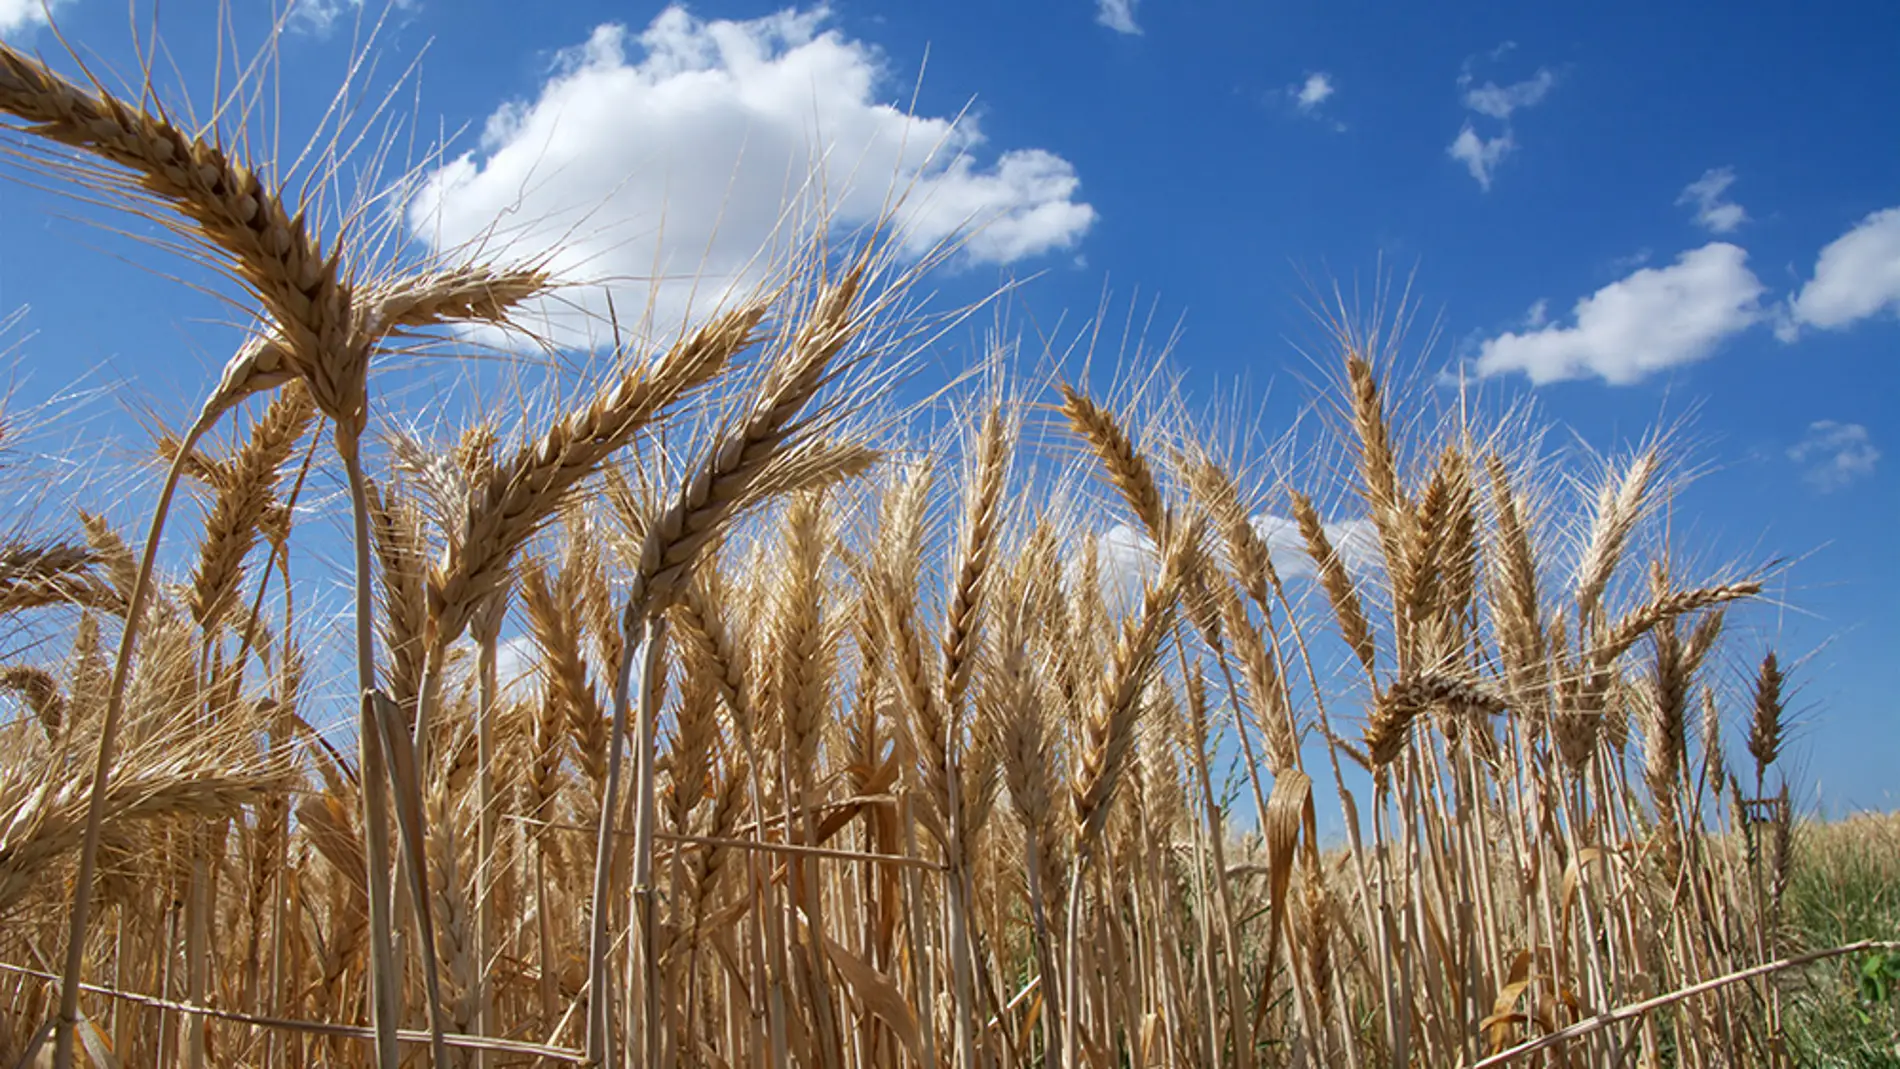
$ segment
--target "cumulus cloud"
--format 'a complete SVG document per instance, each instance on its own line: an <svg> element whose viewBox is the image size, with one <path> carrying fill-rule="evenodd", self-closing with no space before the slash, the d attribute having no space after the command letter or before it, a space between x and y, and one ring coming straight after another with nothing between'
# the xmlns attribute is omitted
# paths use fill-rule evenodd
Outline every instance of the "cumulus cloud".
<svg viewBox="0 0 1900 1069"><path fill-rule="evenodd" d="M1846 233L1822 249L1812 277L1789 303L1776 334L1791 342L1805 325L1835 331L1884 312L1900 313L1900 206L1871 213Z"/></svg>
<svg viewBox="0 0 1900 1069"><path fill-rule="evenodd" d="M1143 32L1136 21L1136 10L1141 0L1097 0L1097 23L1122 34L1135 35Z"/></svg>
<svg viewBox="0 0 1900 1069"><path fill-rule="evenodd" d="M27 27L47 24L47 10L49 6L55 9L61 6L63 0L55 0L49 5L41 0L0 0L0 36L10 35Z"/></svg>
<svg viewBox="0 0 1900 1069"><path fill-rule="evenodd" d="M836 228L877 219L896 191L905 197L897 213L906 251L919 255L952 235L968 235L960 254L973 263L1003 264L1074 246L1095 220L1095 210L1077 199L1079 180L1071 163L1047 151L1029 147L989 155L977 121L911 115L883 101L884 71L877 51L826 26L826 11L787 11L748 21L702 20L671 6L640 32L610 23L561 58L534 98L506 104L489 117L477 148L425 175L408 202L408 221L417 234L441 249L484 241L490 252L523 256L555 250L552 268L568 278L609 280L607 285L561 300L578 303L599 322L610 294L618 310L655 308L656 326L670 326L726 293L760 281L759 249L787 243L786 218L811 218L819 201ZM549 332L570 343L588 320L549 304Z"/></svg>
<svg viewBox="0 0 1900 1069"><path fill-rule="evenodd" d="M1482 377L1520 371L1537 384L1595 376L1613 385L1630 384L1658 371L1704 359L1722 341L1761 320L1763 285L1746 265L1747 253L1736 245L1717 242L1683 253L1671 266L1639 269L1575 303L1570 324L1552 323L1520 332L1508 332L1482 343L1475 368Z"/></svg>
<svg viewBox="0 0 1900 1069"><path fill-rule="evenodd" d="M1484 191L1490 191L1497 166L1518 148L1511 119L1513 113L1539 105L1556 84L1557 76L1550 68L1539 67L1530 79L1501 86L1489 79L1481 85L1474 84L1473 59L1467 59L1457 80L1463 106L1477 115L1501 124L1500 132L1487 137L1470 118L1466 119L1454 141L1447 148L1447 155L1463 164ZM1488 54L1494 62L1515 48L1514 42L1506 42Z"/></svg>
<svg viewBox="0 0 1900 1069"><path fill-rule="evenodd" d="M1746 212L1740 205L1726 199L1725 194L1736 178L1732 167L1709 169L1696 181L1688 185L1678 198L1677 205L1695 205L1695 223L1715 234L1730 234L1748 220Z"/></svg>
<svg viewBox="0 0 1900 1069"><path fill-rule="evenodd" d="M1873 444L1866 428L1859 424L1823 420L1812 423L1803 439L1787 451L1788 458L1805 467L1803 478L1816 491L1824 493L1836 491L1872 474L1882 454Z"/></svg>
<svg viewBox="0 0 1900 1069"><path fill-rule="evenodd" d="M1512 132L1508 129L1496 137L1487 139L1479 135L1468 121L1456 139L1447 149L1448 155L1464 164L1483 190L1487 191L1491 188L1494 172L1499 163L1517 147Z"/></svg>

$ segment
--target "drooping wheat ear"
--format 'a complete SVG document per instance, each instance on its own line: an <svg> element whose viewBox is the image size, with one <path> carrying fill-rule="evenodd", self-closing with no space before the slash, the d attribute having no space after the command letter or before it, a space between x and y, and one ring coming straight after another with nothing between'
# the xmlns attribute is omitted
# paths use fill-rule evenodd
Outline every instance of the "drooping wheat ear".
<svg viewBox="0 0 1900 1069"><path fill-rule="evenodd" d="M1345 567L1343 560L1333 546L1310 498L1294 490L1290 497L1298 528L1316 565L1321 586L1327 595L1343 637L1362 665L1369 679L1375 676L1375 647L1371 628L1355 586Z"/></svg>
<svg viewBox="0 0 1900 1069"><path fill-rule="evenodd" d="M93 551L85 546L58 542L38 543L11 540L0 546L0 615L55 604L76 604L95 607L99 601L109 601L90 573L97 559Z"/></svg>
<svg viewBox="0 0 1900 1069"><path fill-rule="evenodd" d="M1779 756L1783 742L1783 693L1784 675L1779 667L1776 654L1770 650L1764 657L1756 678L1753 709L1747 747L1755 761L1758 782Z"/></svg>
<svg viewBox="0 0 1900 1069"><path fill-rule="evenodd" d="M1143 694L1158 669L1162 642L1172 627L1184 575L1200 561L1200 522L1188 523L1169 548L1160 573L1144 592L1140 614L1125 623L1110 666L1084 722L1070 787L1078 854L1087 854L1106 820L1111 797L1127 762Z"/></svg>
<svg viewBox="0 0 1900 1069"><path fill-rule="evenodd" d="M1762 585L1754 580L1690 590L1670 592L1656 597L1621 617L1609 627L1593 654L1594 665L1599 671L1606 669L1647 633L1659 624L1677 617L1758 594Z"/></svg>
<svg viewBox="0 0 1900 1069"><path fill-rule="evenodd" d="M132 173L127 177L109 176L107 180L168 207L190 223L189 231L217 261L257 295L282 342L249 348L247 358L233 363L205 411L221 412L255 390L284 381L287 370L305 378L319 407L353 436L361 431L365 414L364 376L367 348L352 343L351 295L333 254L326 254L298 211L294 211L248 167L205 138L186 131L161 112L132 105L99 88L85 89L54 73L40 61L0 43L0 110L23 120L29 133L91 154Z"/></svg>
<svg viewBox="0 0 1900 1069"><path fill-rule="evenodd" d="M662 610L679 596L700 553L716 540L750 494L752 487L800 430L799 414L833 374L833 360L867 324L855 309L868 264L861 260L838 283L825 287L767 372L764 388L747 415L719 435L712 448L666 510L652 520L639 549L630 601L643 614Z"/></svg>
<svg viewBox="0 0 1900 1069"><path fill-rule="evenodd" d="M652 363L631 368L587 405L565 417L535 442L523 447L479 488L462 530L451 543L449 557L432 572L428 586L435 649L442 649L464 632L478 603L500 586L516 552L555 512L571 491L635 436L642 428L720 373L734 356L748 347L767 306L755 302L717 316Z"/></svg>
<svg viewBox="0 0 1900 1069"><path fill-rule="evenodd" d="M68 703L67 698L58 681L50 672L29 665L11 665L0 669L0 688L17 693L36 717L49 741L57 739L65 721Z"/></svg>
<svg viewBox="0 0 1900 1069"><path fill-rule="evenodd" d="M600 699L591 681L577 628L579 623L573 576L565 571L550 588L545 571L536 564L524 570L521 585L531 633L545 660L549 701L558 703L566 718L576 759L598 798L606 780L607 725Z"/></svg>
<svg viewBox="0 0 1900 1069"><path fill-rule="evenodd" d="M425 636L427 609L422 581L428 561L421 516L412 501L371 485L367 487L372 533L381 570L384 599L384 640L389 653L386 675L388 693L412 722L417 710L426 655Z"/></svg>
<svg viewBox="0 0 1900 1069"><path fill-rule="evenodd" d="M207 520L188 605L195 621L205 630L212 631L235 605L245 559L255 545L260 525L275 500L280 471L317 414L309 392L295 381L278 392L245 441L226 464L215 501Z"/></svg>
<svg viewBox="0 0 1900 1069"><path fill-rule="evenodd" d="M1576 594L1580 625L1587 629L1599 619L1603 596L1621 560L1635 526L1642 516L1650 489L1660 466L1654 448L1637 455L1619 480L1607 478L1601 488L1586 547L1577 567Z"/></svg>
<svg viewBox="0 0 1900 1069"><path fill-rule="evenodd" d="M1253 523L1240 496L1239 488L1224 468L1210 457L1202 456L1187 463L1187 481L1191 492L1209 514L1226 547L1229 565L1243 590L1265 611L1273 591L1280 588L1280 579L1268 546Z"/></svg>
<svg viewBox="0 0 1900 1069"><path fill-rule="evenodd" d="M219 767L201 752L154 759L141 758L138 767L124 768L109 786L104 821L108 828L173 817L209 821L234 817L272 788L281 785L282 773ZM13 781L0 786L0 824L8 828L4 840L0 840L0 915L41 884L47 867L79 846L86 825L89 783L78 778L56 784Z"/></svg>
<svg viewBox="0 0 1900 1069"><path fill-rule="evenodd" d="M997 403L986 411L977 438L973 470L966 486L962 527L956 556L957 570L943 627L941 684L943 704L953 724L960 720L978 645L977 619L984 600L996 542L1000 504L1008 470L1010 431L1002 404Z"/></svg>
<svg viewBox="0 0 1900 1069"><path fill-rule="evenodd" d="M1505 708L1504 701L1477 684L1441 674L1423 673L1394 683L1376 701L1364 732L1366 746L1375 768L1389 764L1399 756L1415 720L1435 706L1447 706L1462 713L1473 712L1496 714Z"/></svg>

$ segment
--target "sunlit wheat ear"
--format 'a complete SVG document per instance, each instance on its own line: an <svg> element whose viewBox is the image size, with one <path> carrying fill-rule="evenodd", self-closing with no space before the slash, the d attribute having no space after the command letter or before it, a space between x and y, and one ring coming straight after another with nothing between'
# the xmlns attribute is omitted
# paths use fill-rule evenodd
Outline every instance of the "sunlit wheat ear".
<svg viewBox="0 0 1900 1069"><path fill-rule="evenodd" d="M1774 651L1769 651L1764 657L1755 681L1752 716L1746 747L1755 761L1757 780L1761 779L1780 754L1783 742L1783 689L1784 677Z"/></svg>
<svg viewBox="0 0 1900 1069"><path fill-rule="evenodd" d="M635 559L636 570L630 600L643 614L665 609L680 593L699 554L719 536L762 476L793 440L802 410L832 376L832 361L866 325L856 307L865 267L861 261L837 283L825 287L781 349L750 412L720 433L709 452L669 505L651 521Z"/></svg>
<svg viewBox="0 0 1900 1069"><path fill-rule="evenodd" d="M1755 581L1740 581L1706 588L1667 592L1655 597L1620 617L1610 625L1592 655L1593 664L1600 669L1606 668L1661 622L1720 605L1760 594L1761 584Z"/></svg>
<svg viewBox="0 0 1900 1069"><path fill-rule="evenodd" d="M580 642L575 585L579 577L565 571L552 585L540 565L530 565L522 574L521 588L531 633L541 652L546 671L547 707L562 710L573 745L575 761L585 776L596 799L600 796L606 776L607 726L602 705L591 679Z"/></svg>
<svg viewBox="0 0 1900 1069"><path fill-rule="evenodd" d="M520 306L553 290L552 276L537 263L518 266L470 263L377 283L365 288L361 297L370 317L369 332L375 335L451 324L502 323Z"/></svg>
<svg viewBox="0 0 1900 1069"><path fill-rule="evenodd" d="M1310 498L1296 491L1289 494L1299 531L1316 566L1320 583L1327 596L1342 636L1370 679L1376 676L1375 646L1370 624L1358 592L1339 553L1333 545Z"/></svg>
<svg viewBox="0 0 1900 1069"><path fill-rule="evenodd" d="M1170 518L1152 468L1114 417L1089 398L1065 384L1059 387L1063 401L1062 411L1071 426L1090 446L1114 486L1131 512L1158 543L1167 541Z"/></svg>
<svg viewBox="0 0 1900 1069"><path fill-rule="evenodd" d="M1395 558L1402 539L1402 514L1410 509L1400 485L1392 435L1377 379L1369 359L1348 344L1346 364L1350 419L1357 442L1362 490L1390 560Z"/></svg>
<svg viewBox="0 0 1900 1069"><path fill-rule="evenodd" d="M999 403L985 411L977 436L973 470L966 489L956 571L942 634L942 701L953 719L959 717L976 658L978 615L987 591L998 532L999 511L1008 469L1011 432L1004 409Z"/></svg>
<svg viewBox="0 0 1900 1069"><path fill-rule="evenodd" d="M593 399L503 464L479 491L464 526L452 543L449 558L429 576L429 598L436 649L444 648L466 629L477 604L501 583L517 549L550 519L566 496L651 421L720 373L733 356L751 345L754 330L767 310L756 302L718 316L651 364L631 368Z"/></svg>
<svg viewBox="0 0 1900 1069"><path fill-rule="evenodd" d="M353 433L361 431L364 406L363 366L368 353L352 343L351 298L333 253L325 253L306 227L302 214L288 207L250 168L207 140L182 129L161 113L130 104L100 89L87 90L59 76L37 60L0 43L0 110L25 122L29 133L91 154L130 173L105 172L105 181L152 200L182 217L186 232L258 297L282 342L282 349L261 345L241 371L231 371L206 412L220 411L262 381L282 381L287 370L307 379L319 408Z"/></svg>
<svg viewBox="0 0 1900 1069"><path fill-rule="evenodd" d="M50 672L28 665L11 665L0 669L0 688L19 694L32 711L48 741L55 741L60 735L67 713L68 699L61 684Z"/></svg>
<svg viewBox="0 0 1900 1069"><path fill-rule="evenodd" d="M392 489L384 492L371 484L368 495L371 527L381 573L384 598L383 638L390 658L386 673L390 695L408 717L415 716L424 671L426 614L423 581L427 565L427 549L420 515L415 505Z"/></svg>
<svg viewBox="0 0 1900 1069"><path fill-rule="evenodd" d="M267 512L276 502L276 491L281 468L317 415L308 391L295 382L277 395L223 469L215 501L208 517L197 566L193 574L189 608L200 627L211 631L234 605L244 561L254 546Z"/></svg>
<svg viewBox="0 0 1900 1069"><path fill-rule="evenodd" d="M1197 502L1208 512L1226 548L1229 565L1240 585L1263 611L1271 602L1272 592L1280 589L1280 579L1268 546L1249 516L1237 486L1224 468L1209 456L1184 458L1187 474L1186 481Z"/></svg>
<svg viewBox="0 0 1900 1069"><path fill-rule="evenodd" d="M1425 673L1395 683L1380 695L1372 710L1364 735L1368 753L1375 768L1387 766L1401 754L1413 723L1434 706L1449 706L1460 711L1494 714L1504 711L1504 701L1475 684L1447 676Z"/></svg>
<svg viewBox="0 0 1900 1069"><path fill-rule="evenodd" d="M1599 618L1603 597L1620 562L1632 533L1642 516L1659 465L1656 451L1650 448L1632 460L1619 479L1606 478L1601 487L1586 546L1577 567L1576 582L1576 601L1582 627Z"/></svg>
<svg viewBox="0 0 1900 1069"><path fill-rule="evenodd" d="M1085 721L1071 784L1071 803L1081 852L1088 850L1108 816L1108 805L1128 758L1143 690L1149 685L1158 669L1162 641L1173 624L1183 578L1201 560L1199 522L1187 525L1169 548L1158 577L1145 589L1139 614L1125 623L1109 669Z"/></svg>
<svg viewBox="0 0 1900 1069"><path fill-rule="evenodd" d="M60 604L110 608L116 600L113 591L99 583L93 570L98 559L89 547L70 543L10 541L0 545L0 615Z"/></svg>
<svg viewBox="0 0 1900 1069"><path fill-rule="evenodd" d="M79 515L89 545L104 566L115 596L121 604L128 603L137 574L137 559L121 536L105 518L80 509Z"/></svg>

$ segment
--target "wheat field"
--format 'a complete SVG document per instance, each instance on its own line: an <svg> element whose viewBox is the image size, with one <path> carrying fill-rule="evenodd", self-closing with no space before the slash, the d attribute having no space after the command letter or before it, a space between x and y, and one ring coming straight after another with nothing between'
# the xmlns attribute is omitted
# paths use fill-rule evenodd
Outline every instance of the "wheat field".
<svg viewBox="0 0 1900 1069"><path fill-rule="evenodd" d="M912 299L928 268L887 225L841 234L808 225L758 286L693 319L584 355L584 384L548 394L520 421L431 425L377 381L394 357L507 328L534 335L524 309L569 285L540 257L402 261L366 215L335 211L236 147L253 142L0 44L0 97L9 154L33 175L163 227L177 253L218 271L252 329L181 431L154 436L136 499L152 503L148 528L122 531L77 499L0 546L0 613L44 638L0 672L11 712L0 723L0 1065L501 1066L1678 1066L1795 1065L1786 1015L1797 967L1875 948L1870 938L1803 939L1789 907L1799 825L1781 769L1788 685L1775 654L1724 627L1759 597L1768 565L1694 571L1662 522L1675 484L1666 437L1588 465L1545 448L1534 414L1495 413L1395 379L1395 336L1342 313L1313 403L1314 463L1253 464L1179 404L1092 385L1076 367L1026 372L1005 342L964 352L968 372L893 413L887 393L918 376L917 348L950 335ZM330 621L303 616L300 543L336 543L350 584L345 654L314 656ZM299 502L312 468L348 489L327 504Z"/></svg>

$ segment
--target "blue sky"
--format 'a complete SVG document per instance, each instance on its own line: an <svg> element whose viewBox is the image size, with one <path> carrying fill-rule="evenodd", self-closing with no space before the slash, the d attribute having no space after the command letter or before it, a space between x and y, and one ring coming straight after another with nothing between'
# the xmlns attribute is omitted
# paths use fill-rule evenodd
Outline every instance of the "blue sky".
<svg viewBox="0 0 1900 1069"><path fill-rule="evenodd" d="M1424 375L1460 370L1498 396L1530 396L1565 432L1606 451L1631 442L1658 420L1682 421L1699 478L1678 500L1675 526L1691 561L1798 560L1774 592L1782 605L1738 619L1738 658L1772 642L1797 659L1803 771L1829 809L1900 804L1900 643L1895 450L1900 448L1900 82L1900 6L1737 3L1710 10L1640 3L1411 5L967 0L953 5L842 3L823 9L715 2L668 10L649 4L414 0L391 11L382 34L385 85L417 54L422 65L397 108L425 141L456 132L439 167L424 167L405 224L410 241L526 249L561 233L586 257L565 267L624 277L691 260L738 280L814 140L830 144L842 215L874 212L893 173L920 177L912 233L941 238L972 213L992 220L940 284L952 296L1033 274L1012 303L1017 324L1087 317L1107 289L1182 328L1176 355L1191 395L1220 404L1244 381L1267 436L1295 414L1318 332L1306 305L1315 284L1406 278L1437 344L1412 358ZM170 419L226 348L215 303L182 301L147 269L159 256L78 221L72 202L0 185L0 316L28 306L11 336L16 394L38 399L71 382L125 382ZM342 71L358 10L344 0L303 0L284 40L283 127L315 117ZM53 11L65 36L122 68L131 62L123 3L63 0ZM167 2L162 25L186 82L209 88L210 5ZM0 33L54 55L36 0L0 0ZM106 286L128 314L102 318L86 300ZM658 305L686 300L682 286L660 286ZM121 428L126 404L96 418Z"/></svg>

